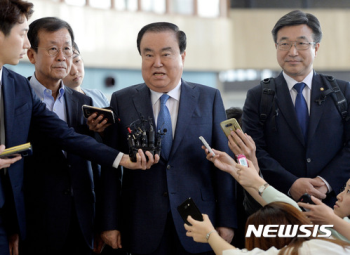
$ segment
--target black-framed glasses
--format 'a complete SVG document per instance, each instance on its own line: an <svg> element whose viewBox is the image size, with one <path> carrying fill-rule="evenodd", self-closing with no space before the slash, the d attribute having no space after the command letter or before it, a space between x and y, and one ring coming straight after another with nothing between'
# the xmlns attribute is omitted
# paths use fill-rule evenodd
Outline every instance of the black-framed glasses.
<svg viewBox="0 0 350 255"><path fill-rule="evenodd" d="M72 47L65 46L64 48L59 48L54 46L52 47L47 48L43 47L35 47L39 49L40 48L42 48L46 50L47 50L48 54L53 57L57 56L60 50L61 51L62 51L64 56L69 57L71 57L73 55L73 51Z"/></svg>
<svg viewBox="0 0 350 255"><path fill-rule="evenodd" d="M277 49L280 50L285 51L289 51L294 44L294 46L296 49L297 50L306 50L310 48L310 45L314 45L316 44L315 42L301 41L293 41L295 42L287 41L283 41L278 43L277 44Z"/></svg>

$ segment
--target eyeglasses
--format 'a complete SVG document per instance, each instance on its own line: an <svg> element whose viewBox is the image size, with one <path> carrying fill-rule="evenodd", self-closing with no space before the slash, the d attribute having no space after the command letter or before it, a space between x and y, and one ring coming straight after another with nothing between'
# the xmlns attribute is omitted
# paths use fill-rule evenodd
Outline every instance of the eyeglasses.
<svg viewBox="0 0 350 255"><path fill-rule="evenodd" d="M64 55L64 56L69 57L71 57L73 54L73 49L70 47L67 46L61 49L57 47L52 47L48 48L42 47L35 47L39 49L40 48L46 49L49 55L53 57L57 56L60 50L61 51L62 51Z"/></svg>
<svg viewBox="0 0 350 255"><path fill-rule="evenodd" d="M285 51L289 51L293 45L295 46L296 50L306 50L310 48L310 45L314 45L316 44L315 42L301 41L289 42L291 41L283 41L279 43L277 43L277 49L280 50Z"/></svg>

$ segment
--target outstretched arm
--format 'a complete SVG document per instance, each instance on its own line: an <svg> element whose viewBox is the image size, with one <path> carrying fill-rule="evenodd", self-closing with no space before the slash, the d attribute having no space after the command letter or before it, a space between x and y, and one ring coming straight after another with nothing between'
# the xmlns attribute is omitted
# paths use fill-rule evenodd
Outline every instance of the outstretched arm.
<svg viewBox="0 0 350 255"><path fill-rule="evenodd" d="M208 216L209 215L203 214L203 221L198 221L194 220L191 216L188 216L187 221L193 226L190 226L186 224L184 224L186 230L187 230L186 234L188 237L192 237L195 242L205 243L209 243L209 244L213 250L217 255L222 254L224 250L235 249L237 249L236 248L228 243L222 238L220 236L216 231L211 222ZM208 237L207 239L207 235L209 235Z"/></svg>

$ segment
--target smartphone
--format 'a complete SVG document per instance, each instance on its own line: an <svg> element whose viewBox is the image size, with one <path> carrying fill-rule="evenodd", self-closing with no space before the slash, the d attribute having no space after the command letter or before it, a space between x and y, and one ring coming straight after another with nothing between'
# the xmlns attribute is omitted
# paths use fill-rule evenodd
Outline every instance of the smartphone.
<svg viewBox="0 0 350 255"><path fill-rule="evenodd" d="M189 215L194 219L199 221L203 221L203 217L200 211L196 205L191 197L187 198L182 204L177 207L177 209L183 220L186 224L192 226L187 220L187 218Z"/></svg>
<svg viewBox="0 0 350 255"><path fill-rule="evenodd" d="M214 153L209 145L204 138L205 137L200 136L199 138L202 142L203 144L214 157L215 155L215 153Z"/></svg>
<svg viewBox="0 0 350 255"><path fill-rule="evenodd" d="M12 147L9 148L4 150L0 155L0 158L13 157L14 157L14 154L18 154L22 155L22 157L31 155L32 153L32 147L30 143L25 143L27 144L24 144Z"/></svg>
<svg viewBox="0 0 350 255"><path fill-rule="evenodd" d="M115 123L115 119L113 111L111 109L107 109L95 107L87 105L83 105L82 107L83 113L85 118L87 118L93 114L93 113L97 112L99 114L97 115L103 114L105 120L107 117L107 123L111 123L111 124Z"/></svg>
<svg viewBox="0 0 350 255"><path fill-rule="evenodd" d="M305 194L301 196L297 202L301 202L311 204L315 204L312 200L310 195L307 193L305 193ZM310 210L302 207L300 207L300 208L304 211L308 211Z"/></svg>
<svg viewBox="0 0 350 255"><path fill-rule="evenodd" d="M248 162L244 154L240 154L236 156L237 160L237 162L241 165L248 167Z"/></svg>
<svg viewBox="0 0 350 255"><path fill-rule="evenodd" d="M238 129L242 130L238 122L235 118L232 118L221 122L220 125L222 129L227 137L230 135L231 131L234 131Z"/></svg>

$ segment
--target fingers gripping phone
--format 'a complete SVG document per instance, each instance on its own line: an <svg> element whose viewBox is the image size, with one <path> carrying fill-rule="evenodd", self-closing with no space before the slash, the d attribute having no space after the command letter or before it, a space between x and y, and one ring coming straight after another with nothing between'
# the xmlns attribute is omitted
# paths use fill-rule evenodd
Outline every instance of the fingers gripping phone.
<svg viewBox="0 0 350 255"><path fill-rule="evenodd" d="M22 157L31 155L32 153L32 147L30 143L25 143L27 144L24 144L12 147L9 148L4 150L0 155L0 158L14 157L16 153L17 154L20 154Z"/></svg>
<svg viewBox="0 0 350 255"><path fill-rule="evenodd" d="M209 145L204 138L205 137L200 136L199 138L202 142L203 144L214 157L215 155L215 153L214 153Z"/></svg>
<svg viewBox="0 0 350 255"><path fill-rule="evenodd" d="M248 167L248 162L245 156L246 155L240 154L236 156L237 160L237 162L241 165Z"/></svg>
<svg viewBox="0 0 350 255"><path fill-rule="evenodd" d="M203 221L203 217L200 211L196 205L191 197L187 198L182 204L177 207L177 209L183 220L186 224L192 226L187 220L187 218L189 215L194 219L199 221Z"/></svg>
<svg viewBox="0 0 350 255"><path fill-rule="evenodd" d="M238 122L235 118L232 118L221 122L220 125L222 129L227 137L230 135L231 131L234 131L238 129L242 130Z"/></svg>
<svg viewBox="0 0 350 255"><path fill-rule="evenodd" d="M83 105L82 108L84 117L87 118L93 114L93 113L97 112L98 116L102 114L104 117L104 119L107 119L107 123L115 123L115 119L113 111L111 109L107 109L95 107L87 105Z"/></svg>
<svg viewBox="0 0 350 255"><path fill-rule="evenodd" d="M301 202L311 204L315 204L312 200L310 195L307 193L305 193L305 194L301 196L297 202ZM304 211L308 211L310 210L302 207L300 207L300 208Z"/></svg>

